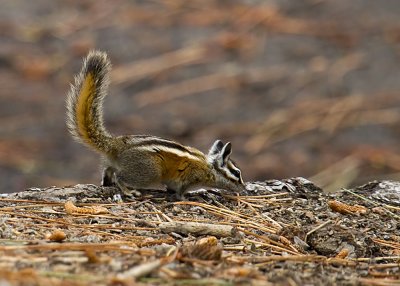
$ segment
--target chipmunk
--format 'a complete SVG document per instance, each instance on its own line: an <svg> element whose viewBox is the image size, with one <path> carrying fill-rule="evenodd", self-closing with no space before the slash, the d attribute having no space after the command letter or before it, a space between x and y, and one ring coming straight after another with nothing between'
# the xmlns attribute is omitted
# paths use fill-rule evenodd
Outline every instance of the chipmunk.
<svg viewBox="0 0 400 286"><path fill-rule="evenodd" d="M200 187L212 187L235 191L240 191L245 189L240 170L230 158L232 150L230 142L223 144L221 140L216 140L210 149L207 155L192 147L185 146L173 141L149 135L133 135L113 136L105 129L103 121L103 100L107 93L108 89L111 64L106 53L92 50L84 60L82 69L71 86L67 99L67 126L69 131L75 139L101 154L103 158L104 166L102 180L102 186L117 185L123 193L141 195L133 189L156 189L160 188L175 191L178 198L184 198L185 193L189 190Z"/></svg>

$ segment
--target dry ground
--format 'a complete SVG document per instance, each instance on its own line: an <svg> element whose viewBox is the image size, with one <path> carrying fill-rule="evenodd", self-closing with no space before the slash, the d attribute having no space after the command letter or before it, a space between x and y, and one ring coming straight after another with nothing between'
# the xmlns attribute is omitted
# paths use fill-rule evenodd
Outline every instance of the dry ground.
<svg viewBox="0 0 400 286"><path fill-rule="evenodd" d="M0 281L6 285L260 285L400 285L400 196L398 191L400 183L392 182L374 182L356 189L345 190L327 195L312 183L302 178L294 178L289 180L248 183L246 192L239 195L214 190L193 192L188 201L174 201L173 195L161 192L144 192L141 198L128 203L116 202L120 196L116 188L102 188L91 185L81 185L65 188L34 189L2 197L0 201Z"/></svg>

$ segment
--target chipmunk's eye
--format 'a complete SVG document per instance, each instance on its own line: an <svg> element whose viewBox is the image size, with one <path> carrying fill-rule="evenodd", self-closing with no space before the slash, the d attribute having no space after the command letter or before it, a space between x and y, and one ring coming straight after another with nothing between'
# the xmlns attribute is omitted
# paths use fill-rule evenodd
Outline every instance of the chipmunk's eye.
<svg viewBox="0 0 400 286"><path fill-rule="evenodd" d="M241 175L241 174L240 170L236 169L232 169L231 171L233 175L239 179L240 179Z"/></svg>

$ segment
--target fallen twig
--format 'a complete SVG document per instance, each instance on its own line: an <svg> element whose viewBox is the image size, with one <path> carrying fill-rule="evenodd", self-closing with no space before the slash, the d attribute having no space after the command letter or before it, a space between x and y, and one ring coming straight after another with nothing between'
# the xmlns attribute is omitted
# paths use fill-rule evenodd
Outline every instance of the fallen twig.
<svg viewBox="0 0 400 286"><path fill-rule="evenodd" d="M171 222L164 222L159 224L159 227L162 232L167 233L175 232L183 234L191 234L196 236L201 235L210 235L218 237L228 237L233 236L234 227L227 225L211 224L192 222L186 222L175 221Z"/></svg>

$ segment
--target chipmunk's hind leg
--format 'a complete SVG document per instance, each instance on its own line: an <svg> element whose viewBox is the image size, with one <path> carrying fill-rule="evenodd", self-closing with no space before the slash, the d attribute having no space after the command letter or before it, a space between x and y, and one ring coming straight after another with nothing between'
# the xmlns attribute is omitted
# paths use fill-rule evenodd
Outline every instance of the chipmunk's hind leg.
<svg viewBox="0 0 400 286"><path fill-rule="evenodd" d="M103 171L101 185L104 186L112 186L115 184L114 180L113 176L114 178L115 169L111 167L105 167Z"/></svg>
<svg viewBox="0 0 400 286"><path fill-rule="evenodd" d="M107 167L103 169L102 182L101 186L105 186L107 187L111 186L115 186L119 188L123 195L130 199L141 196L141 194L139 191L132 189L125 183L124 182L122 178L116 174L116 169L112 167Z"/></svg>
<svg viewBox="0 0 400 286"><path fill-rule="evenodd" d="M114 172L113 180L118 187L125 196L129 199L133 199L136 197L141 197L141 192L133 188L127 184L125 182L121 175L118 175Z"/></svg>

